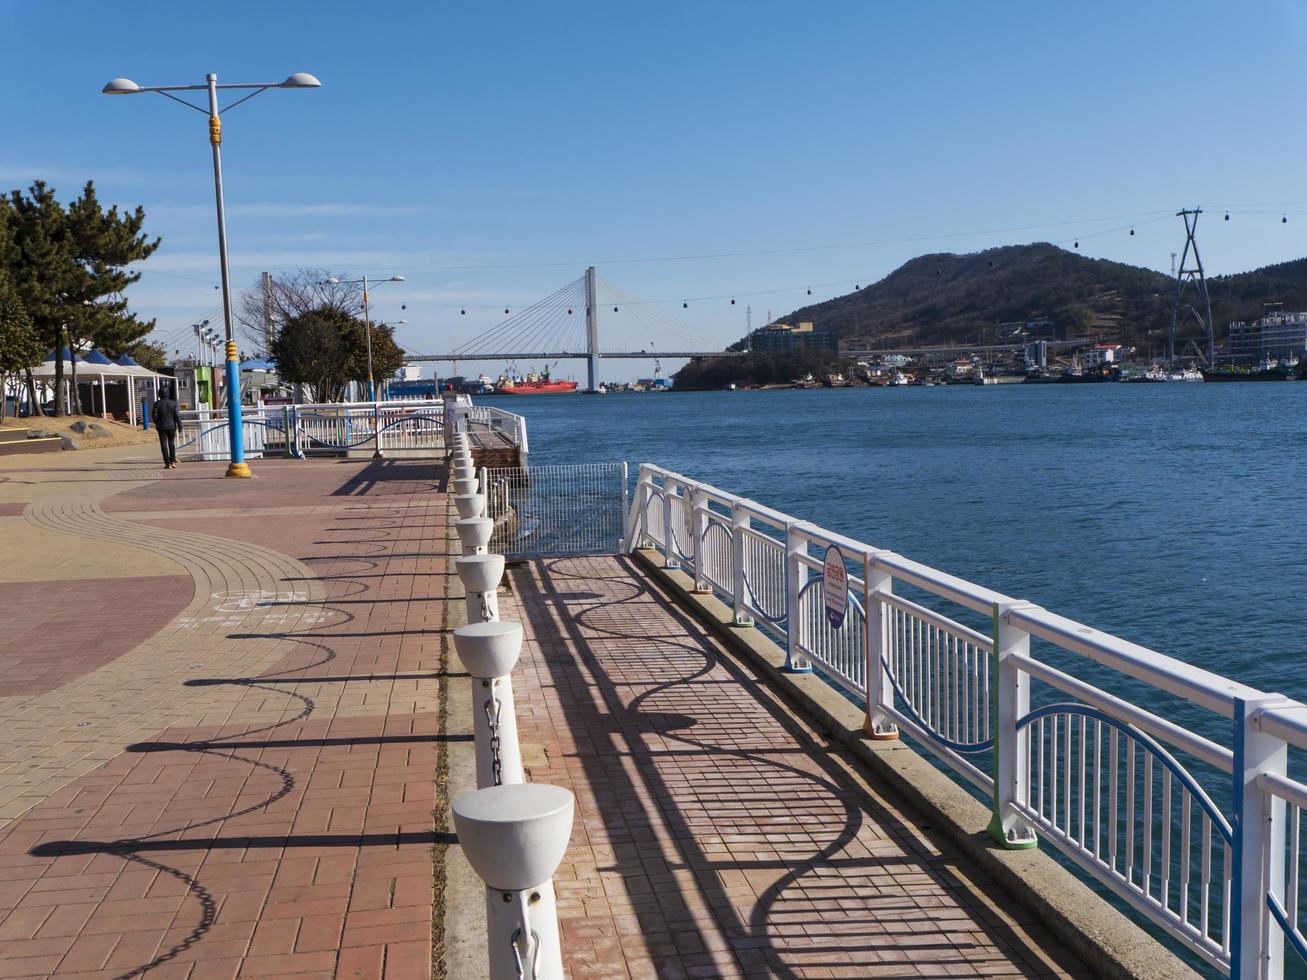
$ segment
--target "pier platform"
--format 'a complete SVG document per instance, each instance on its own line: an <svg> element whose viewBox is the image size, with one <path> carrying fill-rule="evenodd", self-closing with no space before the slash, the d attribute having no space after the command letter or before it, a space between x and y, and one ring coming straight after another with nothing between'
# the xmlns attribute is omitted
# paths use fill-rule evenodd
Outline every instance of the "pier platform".
<svg viewBox="0 0 1307 980"><path fill-rule="evenodd" d="M449 830L448 802L468 786L471 700L448 634L461 621L443 465L433 460L254 460L254 481L223 480L224 463L191 463L166 473L140 446L0 462L0 726L0 977L483 976L482 897ZM500 615L524 622L528 640L514 680L528 778L571 788L578 802L572 841L556 880L566 966L573 977L1091 976L1086 965L896 794L774 691L627 557L554 559L511 566Z"/></svg>

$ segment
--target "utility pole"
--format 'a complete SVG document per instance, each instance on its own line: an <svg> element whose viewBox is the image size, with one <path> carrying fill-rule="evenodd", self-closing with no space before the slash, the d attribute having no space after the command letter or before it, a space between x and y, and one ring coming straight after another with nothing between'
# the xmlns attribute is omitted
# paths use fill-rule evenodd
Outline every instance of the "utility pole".
<svg viewBox="0 0 1307 980"><path fill-rule="evenodd" d="M1183 219L1186 230L1186 241L1176 276L1176 288L1167 348L1167 362L1172 363L1175 359L1175 338L1181 320L1187 320L1190 313L1207 332L1207 362L1210 368L1214 363L1214 331L1210 300L1204 272L1196 242L1196 228L1201 209L1197 207L1191 210L1183 209L1175 215ZM1187 302L1185 295L1191 284L1197 290L1196 302Z"/></svg>
<svg viewBox="0 0 1307 980"><path fill-rule="evenodd" d="M263 293L264 343L264 357L270 352L273 338L273 317L272 284L270 273L264 271L261 276Z"/></svg>
<svg viewBox="0 0 1307 980"><path fill-rule="evenodd" d="M588 391L593 392L597 391L597 365L599 350L599 332L595 272L595 268L591 265L585 271L586 312L588 383Z"/></svg>

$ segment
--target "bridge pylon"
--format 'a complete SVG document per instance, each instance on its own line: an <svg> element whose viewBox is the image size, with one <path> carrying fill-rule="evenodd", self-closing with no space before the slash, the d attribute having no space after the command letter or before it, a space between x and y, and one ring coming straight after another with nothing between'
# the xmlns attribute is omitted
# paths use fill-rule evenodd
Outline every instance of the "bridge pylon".
<svg viewBox="0 0 1307 980"><path fill-rule="evenodd" d="M597 389L597 369L599 353L599 334L597 292L594 266L588 266L585 272L586 320L587 376L588 384L587 391L594 393Z"/></svg>

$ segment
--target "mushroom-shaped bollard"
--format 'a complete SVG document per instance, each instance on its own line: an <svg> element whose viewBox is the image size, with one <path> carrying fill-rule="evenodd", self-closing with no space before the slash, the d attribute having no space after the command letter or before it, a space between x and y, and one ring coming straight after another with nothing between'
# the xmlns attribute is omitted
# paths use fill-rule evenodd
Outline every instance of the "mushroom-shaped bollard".
<svg viewBox="0 0 1307 980"><path fill-rule="evenodd" d="M452 480L467 479L477 479L477 475L474 467L455 463L452 468L450 476Z"/></svg>
<svg viewBox="0 0 1307 980"><path fill-rule="evenodd" d="M484 517L473 517L456 520L455 524L463 549L463 555L485 554L494 529L494 520Z"/></svg>
<svg viewBox="0 0 1307 980"><path fill-rule="evenodd" d="M468 494L466 495L455 495L454 500L460 518L477 517L484 515L486 506L486 496L482 494Z"/></svg>
<svg viewBox="0 0 1307 980"><path fill-rule="evenodd" d="M523 631L520 623L495 621L465 625L454 630L454 643L460 661L473 679L473 713L477 784L479 788L520 783L524 780L516 721L511 672L518 659L523 639Z"/></svg>
<svg viewBox="0 0 1307 980"><path fill-rule="evenodd" d="M460 798L452 805L455 829L469 863L486 884L489 975L493 980L530 976L543 980L560 980L564 977L552 876L566 853L573 820L574 798L568 790L539 782L479 789Z"/></svg>
<svg viewBox="0 0 1307 980"><path fill-rule="evenodd" d="M472 477L456 477L452 482L453 489L455 494L461 496L473 494L477 492L479 481Z"/></svg>
<svg viewBox="0 0 1307 980"><path fill-rule="evenodd" d="M466 593L467 619L470 624L498 620L497 589L504 572L505 560L503 555L483 554L460 557L455 560L456 568Z"/></svg>

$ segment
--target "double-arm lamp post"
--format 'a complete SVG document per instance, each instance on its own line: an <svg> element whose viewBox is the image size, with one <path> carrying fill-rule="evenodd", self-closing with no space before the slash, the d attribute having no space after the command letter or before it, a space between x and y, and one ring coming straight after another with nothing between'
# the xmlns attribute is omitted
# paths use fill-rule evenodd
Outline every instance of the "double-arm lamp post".
<svg viewBox="0 0 1307 980"><path fill-rule="evenodd" d="M208 73L204 85L142 86L127 78L114 78L102 88L103 94L122 95L155 92L188 107L207 114L213 164L221 283L223 302L226 348L226 374L231 458L226 476L250 478L251 472L244 459L239 377L239 364L233 326L220 152L221 136L220 114L271 88L299 89L320 87L319 79L308 73L297 72L278 83L241 84L233 83L218 84L216 74ZM218 89L249 91L246 95L220 110L218 104ZM172 92L208 91L208 110L192 103Z"/></svg>
<svg viewBox="0 0 1307 980"><path fill-rule="evenodd" d="M368 398L373 404L373 416L375 445L374 458L382 458L379 425L379 409L373 372L372 343L372 334L369 309L369 279L366 275L356 280L342 280L334 276L325 280L324 284L337 285L361 285L366 339L368 386ZM405 277L400 275L393 275L382 282L405 282ZM379 284L373 281L373 287Z"/></svg>

